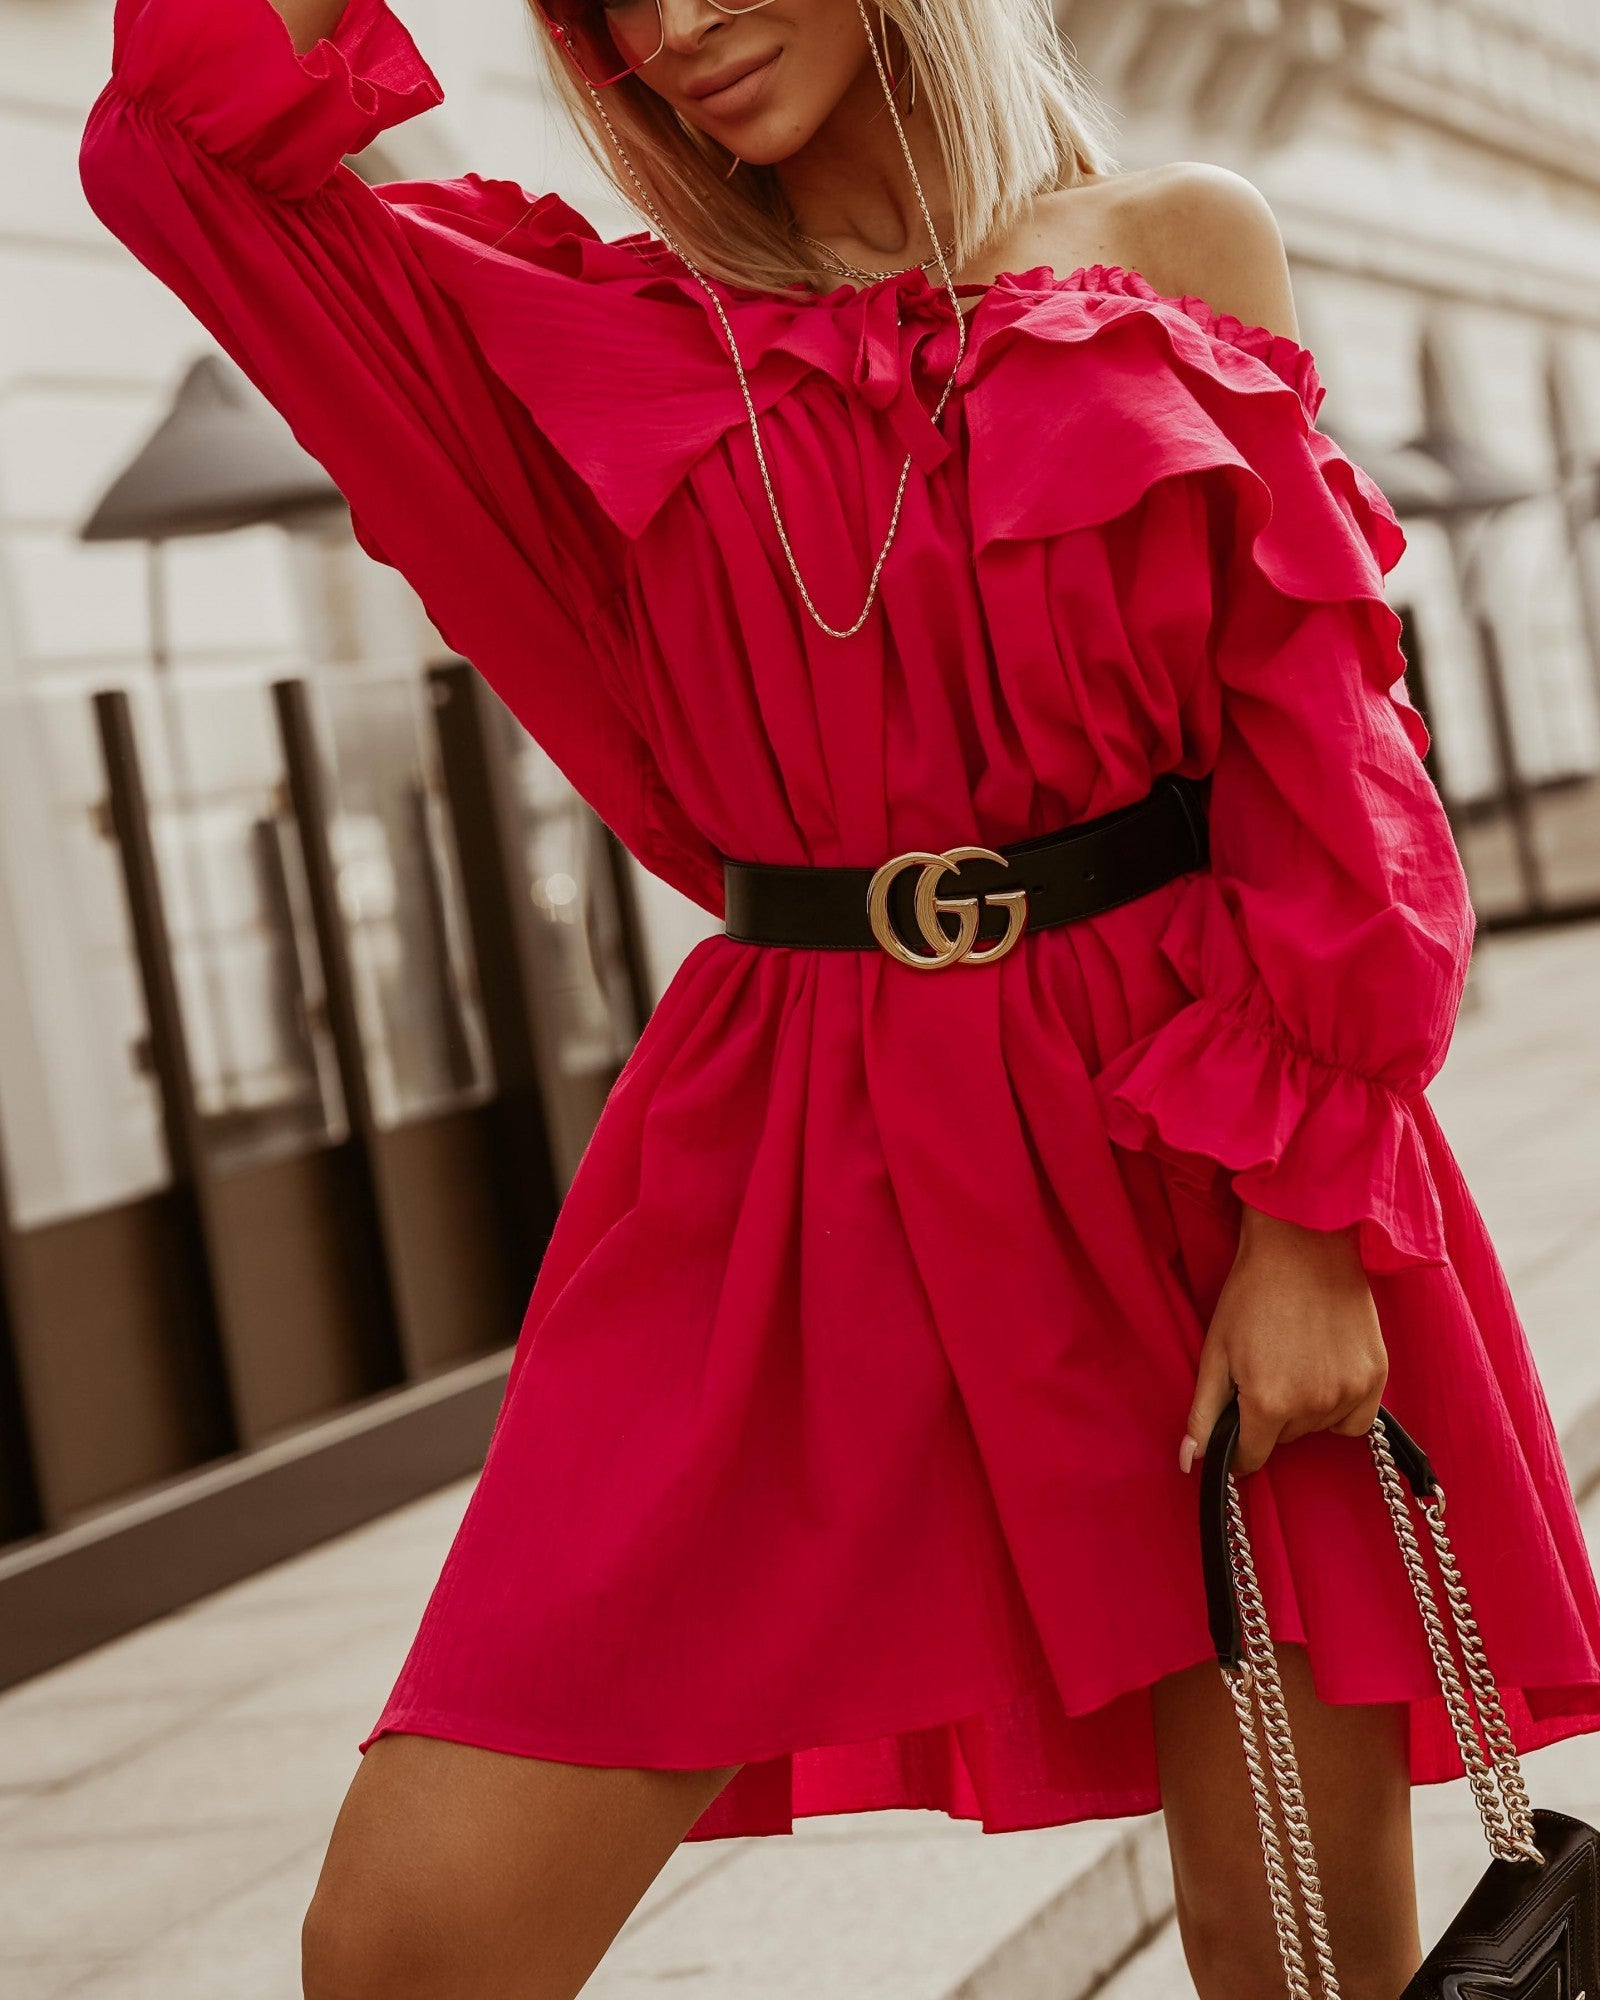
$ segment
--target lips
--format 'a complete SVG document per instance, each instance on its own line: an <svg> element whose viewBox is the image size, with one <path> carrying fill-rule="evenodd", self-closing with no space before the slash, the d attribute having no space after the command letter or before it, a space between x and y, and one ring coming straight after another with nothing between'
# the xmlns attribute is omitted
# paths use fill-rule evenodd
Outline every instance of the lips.
<svg viewBox="0 0 1600 2000"><path fill-rule="evenodd" d="M704 99L726 89L759 70L765 69L776 57L776 50L771 56L753 60L713 78L701 80L685 85L686 93L697 100Z"/></svg>

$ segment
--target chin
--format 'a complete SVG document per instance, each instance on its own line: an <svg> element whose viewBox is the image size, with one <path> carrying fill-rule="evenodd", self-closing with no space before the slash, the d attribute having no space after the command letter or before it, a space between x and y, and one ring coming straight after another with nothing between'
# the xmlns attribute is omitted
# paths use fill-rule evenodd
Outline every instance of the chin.
<svg viewBox="0 0 1600 2000"><path fill-rule="evenodd" d="M790 157L804 144L814 127L797 115L773 108L758 117L742 123L729 122L725 130L711 134L720 144L738 154L742 160L751 165L770 166Z"/></svg>

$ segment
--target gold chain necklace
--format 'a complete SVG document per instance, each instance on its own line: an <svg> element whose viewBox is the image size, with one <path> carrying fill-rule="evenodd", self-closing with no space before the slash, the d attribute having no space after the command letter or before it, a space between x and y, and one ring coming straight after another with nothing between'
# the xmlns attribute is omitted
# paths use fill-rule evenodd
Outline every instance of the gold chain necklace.
<svg viewBox="0 0 1600 2000"><path fill-rule="evenodd" d="M885 271L875 271L854 265L845 259L832 245L803 231L793 230L792 234L820 249L832 260L835 267L843 273L864 283L873 283L889 277L904 275L914 270L926 270L935 263L940 262L944 253L944 246L937 244L934 254L920 263Z"/></svg>
<svg viewBox="0 0 1600 2000"><path fill-rule="evenodd" d="M820 613L802 576L781 514L761 438L757 414L731 324L713 286L668 231L628 155L597 91L587 85L604 125L645 210L664 241L685 264L711 300L723 328L745 402L754 449L778 537L805 608L824 633L840 640L854 635L866 622L877 594L881 572L896 533L913 456L908 451L900 473L888 529L872 569L865 601L857 617L846 627L833 626ZM881 55L862 0L856 2L931 242L941 242L935 230ZM966 315L961 311L942 246L935 252L956 323L957 349L956 361L930 418L937 425L953 388L966 350Z"/></svg>

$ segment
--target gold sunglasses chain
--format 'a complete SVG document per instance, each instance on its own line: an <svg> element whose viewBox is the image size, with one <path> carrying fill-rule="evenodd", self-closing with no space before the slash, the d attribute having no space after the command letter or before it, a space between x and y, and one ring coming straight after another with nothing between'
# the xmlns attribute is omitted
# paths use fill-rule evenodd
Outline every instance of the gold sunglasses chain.
<svg viewBox="0 0 1600 2000"><path fill-rule="evenodd" d="M880 576L896 533L913 457L908 451L900 473L887 533L874 563L865 600L859 614L848 627L835 627L819 612L801 572L781 514L760 431L756 408L729 318L712 284L670 234L636 171L595 87L584 78L602 121L647 214L664 241L684 263L710 298L720 320L739 381L758 465L778 537L801 598L812 619L829 637L850 638L864 626L877 596ZM955 293L943 247L931 217L883 61L862 0L856 0L867 39L894 122L930 240L935 244L942 282L951 303L957 327L957 353L954 366L931 416L936 425L953 389L966 349L965 318Z"/></svg>

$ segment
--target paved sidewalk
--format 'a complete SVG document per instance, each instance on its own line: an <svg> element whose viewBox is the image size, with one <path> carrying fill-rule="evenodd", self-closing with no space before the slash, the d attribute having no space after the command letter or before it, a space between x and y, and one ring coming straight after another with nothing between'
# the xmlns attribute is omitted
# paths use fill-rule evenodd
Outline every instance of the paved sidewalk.
<svg viewBox="0 0 1600 2000"><path fill-rule="evenodd" d="M465 1482L151 1626L0 1698L0 1994L24 2000L297 2000L297 1929L360 1738L392 1681L469 1490ZM638 1909L590 1992L609 2000L660 1990L722 2000L1080 2000L1122 1963L1107 2000L1189 1993L1167 1920L1171 1896L1158 1819L990 1838L936 1815L906 1813L809 1822L793 1840L723 1842L681 1849ZM1581 1484L1600 1480L1600 1347L1590 1330L1600 1271L1600 929L1486 944L1434 1103L1497 1237ZM1417 1795L1428 1923L1442 1922L1482 1863L1466 1789L1456 1784ZM1600 1818L1600 1739L1545 1751L1531 1764L1539 1797Z"/></svg>

